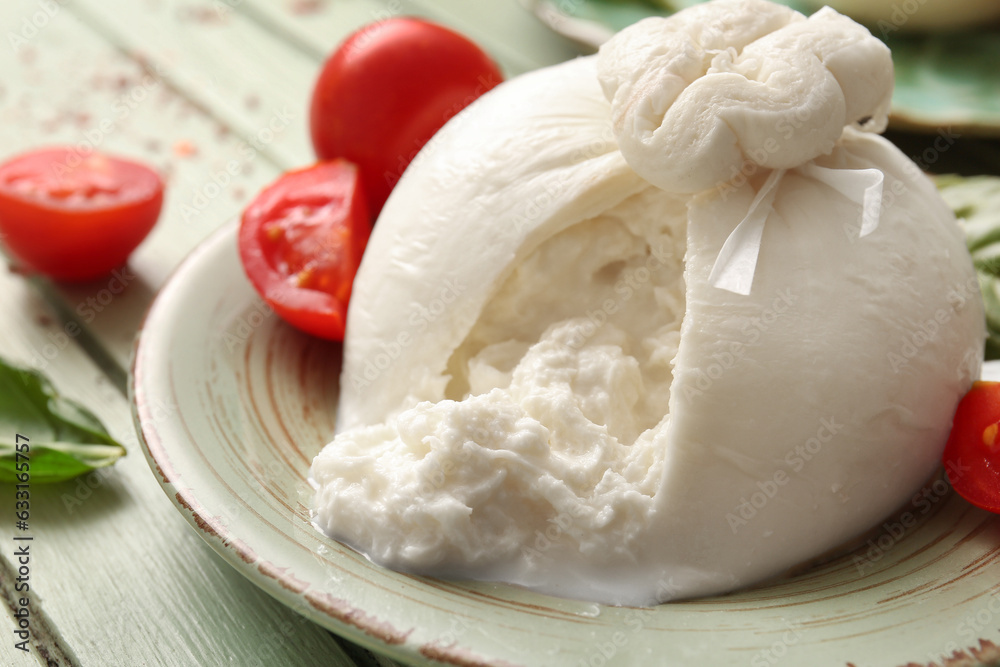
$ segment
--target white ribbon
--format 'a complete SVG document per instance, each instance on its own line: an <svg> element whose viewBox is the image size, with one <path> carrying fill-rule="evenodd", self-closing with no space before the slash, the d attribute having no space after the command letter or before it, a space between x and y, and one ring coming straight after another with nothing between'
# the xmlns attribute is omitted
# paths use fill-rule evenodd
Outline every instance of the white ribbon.
<svg viewBox="0 0 1000 667"><path fill-rule="evenodd" d="M747 213L723 244L709 277L709 282L712 286L742 295L749 295L758 259L764 226L772 210L778 184L786 170L774 170L768 177L751 203ZM862 222L860 228L859 239L869 235L878 227L880 214L884 176L879 169L831 169L817 166L811 162L798 168L802 174L824 183L862 207Z"/></svg>
<svg viewBox="0 0 1000 667"><path fill-rule="evenodd" d="M742 295L749 295L757 262L765 222L771 211L778 184L786 170L773 170L752 202L746 215L724 242L709 277L709 282L712 286Z"/></svg>
<svg viewBox="0 0 1000 667"><path fill-rule="evenodd" d="M804 174L828 185L850 200L862 206L862 220L859 238L863 238L873 232L878 227L880 214L884 176L880 170L872 168L862 169L831 169L818 166L813 163L808 163L798 169Z"/></svg>

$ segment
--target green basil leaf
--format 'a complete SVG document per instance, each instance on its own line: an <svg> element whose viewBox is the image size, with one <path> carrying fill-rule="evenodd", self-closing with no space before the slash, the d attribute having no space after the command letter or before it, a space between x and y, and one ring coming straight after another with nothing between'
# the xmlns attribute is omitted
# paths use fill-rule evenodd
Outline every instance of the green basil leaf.
<svg viewBox="0 0 1000 667"><path fill-rule="evenodd" d="M985 359L1000 359L1000 178L991 176L964 177L947 175L935 177L935 181L942 196L960 220L979 280L986 317L987 334Z"/></svg>
<svg viewBox="0 0 1000 667"><path fill-rule="evenodd" d="M48 379L38 371L21 368L0 359L0 483L17 481L17 455L16 446L18 433L28 439L30 481L39 483L63 481L111 464L126 454L125 448L112 438L98 418L83 406L60 395Z"/></svg>
<svg viewBox="0 0 1000 667"><path fill-rule="evenodd" d="M985 253L985 257L1000 257L1000 178L991 176L963 177L950 175L937 177L936 182L941 195L962 221L969 249L975 256ZM1000 269L1000 264L993 268Z"/></svg>

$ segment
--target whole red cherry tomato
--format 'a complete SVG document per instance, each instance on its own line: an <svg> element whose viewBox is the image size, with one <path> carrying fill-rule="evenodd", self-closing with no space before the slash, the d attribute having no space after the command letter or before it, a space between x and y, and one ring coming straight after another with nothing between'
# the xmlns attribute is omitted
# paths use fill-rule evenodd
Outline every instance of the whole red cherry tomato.
<svg viewBox="0 0 1000 667"><path fill-rule="evenodd" d="M390 192L403 171L419 150L445 122L478 97L502 81L502 73L494 62L472 41L446 28L423 20L405 17L388 19L363 28L347 38L324 64L314 90L310 113L312 143L320 159L344 158L358 164L372 215L377 216Z"/></svg>
<svg viewBox="0 0 1000 667"><path fill-rule="evenodd" d="M41 272L59 280L76 281L97 278L124 264L128 256L150 231L159 216L163 199L163 182L156 172L141 164L94 152L85 154L70 148L48 148L19 155L0 165L0 233L8 250L29 271Z"/></svg>
<svg viewBox="0 0 1000 667"><path fill-rule="evenodd" d="M943 454L942 461L953 488L962 496L974 505L992 512L1000 512L1000 427L1000 382L977 381L959 403L954 417L952 429Z"/></svg>
<svg viewBox="0 0 1000 667"><path fill-rule="evenodd" d="M346 312L353 281L370 232L371 223L356 166L344 160L333 160L284 174L274 183L263 190L244 212L238 238L239 250L244 269L255 289L283 320L303 331L326 339L343 340Z"/></svg>

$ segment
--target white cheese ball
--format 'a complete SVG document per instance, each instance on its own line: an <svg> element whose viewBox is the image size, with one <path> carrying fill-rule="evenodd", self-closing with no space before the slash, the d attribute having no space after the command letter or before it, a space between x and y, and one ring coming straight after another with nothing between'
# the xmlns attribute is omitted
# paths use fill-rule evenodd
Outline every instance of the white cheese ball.
<svg viewBox="0 0 1000 667"><path fill-rule="evenodd" d="M598 55L527 74L495 88L446 125L406 171L376 225L355 283L349 314L336 439L314 459L315 520L325 531L387 566L424 574L505 581L558 595L614 604L647 604L726 591L779 574L861 534L907 501L935 471L956 403L979 373L985 332L975 275L957 222L926 177L889 142L860 130L883 127L890 82L879 45L857 25L827 11L815 21L765 2L717 2L629 28ZM723 246L774 169L784 169L774 189L748 296L714 287L708 278ZM861 205L815 176L814 166L834 170L875 169L884 176L878 228L860 237ZM816 104L812 92L825 80L832 108ZM719 90L704 84L726 60L727 73ZM727 26L702 44L699 25ZM792 90L766 83L797 79L810 83ZM701 125L675 127L671 113Z"/></svg>

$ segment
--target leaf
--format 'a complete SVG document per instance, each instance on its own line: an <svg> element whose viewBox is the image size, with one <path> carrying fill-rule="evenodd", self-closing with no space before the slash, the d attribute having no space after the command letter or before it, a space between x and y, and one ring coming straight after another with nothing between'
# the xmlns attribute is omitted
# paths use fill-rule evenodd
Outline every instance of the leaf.
<svg viewBox="0 0 1000 667"><path fill-rule="evenodd" d="M985 348L985 359L1000 359L1000 178L990 176L964 177L948 175L935 177L935 181L942 196L960 219L978 276L986 315L987 337Z"/></svg>
<svg viewBox="0 0 1000 667"><path fill-rule="evenodd" d="M17 482L17 443L28 439L30 481L38 483L63 481L111 464L126 454L125 448L112 438L98 418L85 407L60 395L47 378L38 371L20 368L0 358L0 482Z"/></svg>

